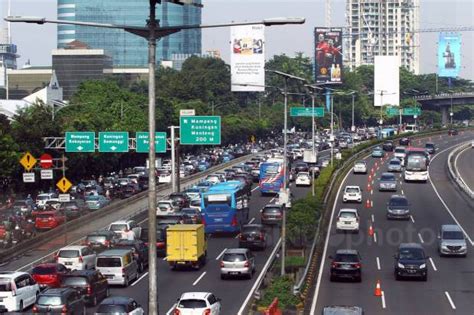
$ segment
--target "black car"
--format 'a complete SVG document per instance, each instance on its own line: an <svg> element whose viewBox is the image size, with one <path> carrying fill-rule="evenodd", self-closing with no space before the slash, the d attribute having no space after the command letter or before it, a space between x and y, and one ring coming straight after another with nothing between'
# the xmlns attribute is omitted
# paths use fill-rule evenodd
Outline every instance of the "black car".
<svg viewBox="0 0 474 315"><path fill-rule="evenodd" d="M402 219L409 220L410 218L410 208L409 210L410 205L407 198L403 195L392 195L388 203L387 204L387 219Z"/></svg>
<svg viewBox="0 0 474 315"><path fill-rule="evenodd" d="M384 142L382 147L384 151L391 151L389 152L393 151L394 147L394 144L392 140L388 140Z"/></svg>
<svg viewBox="0 0 474 315"><path fill-rule="evenodd" d="M307 163L303 162L296 162L294 166L295 172L296 174L300 172L309 172L309 167Z"/></svg>
<svg viewBox="0 0 474 315"><path fill-rule="evenodd" d="M22 200L15 200L15 201L12 206L14 210L18 210L27 215L31 215L31 212L36 209L36 205L32 199L26 199Z"/></svg>
<svg viewBox="0 0 474 315"><path fill-rule="evenodd" d="M452 128L448 130L448 135L453 136L458 135L458 131L459 130L455 129Z"/></svg>
<svg viewBox="0 0 474 315"><path fill-rule="evenodd" d="M167 238L166 231L168 227L169 226L163 225L159 225L157 226L156 235L156 244L157 256L161 257L166 256L166 236ZM142 230L140 237L140 240L144 242L145 246L148 246L149 238L149 229L145 226Z"/></svg>
<svg viewBox="0 0 474 315"><path fill-rule="evenodd" d="M140 191L138 185L136 184L129 184L122 186L120 189L120 198L125 199L130 197L136 194Z"/></svg>
<svg viewBox="0 0 474 315"><path fill-rule="evenodd" d="M399 145L405 146L409 146L411 141L410 142L410 138L406 137L403 137L399 139Z"/></svg>
<svg viewBox="0 0 474 315"><path fill-rule="evenodd" d="M61 287L72 288L79 292L83 296L85 300L89 305L96 306L100 300L107 298L110 294L108 283L107 279L97 270L75 270L63 276Z"/></svg>
<svg viewBox="0 0 474 315"><path fill-rule="evenodd" d="M394 272L396 280L400 280L403 278L421 278L421 280L426 281L428 276L427 261L429 257L425 255L423 248L420 244L414 243L402 243L399 247L398 252L394 255L395 261Z"/></svg>
<svg viewBox="0 0 474 315"><path fill-rule="evenodd" d="M265 229L263 225L259 224L250 224L242 226L241 231L239 237L239 247L248 248L257 248L265 250L267 243L267 234Z"/></svg>
<svg viewBox="0 0 474 315"><path fill-rule="evenodd" d="M192 224L201 224L203 218L201 213L199 209L193 208L183 208L180 212L186 215L190 219Z"/></svg>
<svg viewBox="0 0 474 315"><path fill-rule="evenodd" d="M434 154L436 152L436 148L435 144L431 142L427 142L426 144L425 142L425 148L426 152L430 154Z"/></svg>
<svg viewBox="0 0 474 315"><path fill-rule="evenodd" d="M81 294L74 289L70 288L51 288L46 290L39 294L33 307L32 312L35 313L43 313L41 314L52 313L69 314L73 315L80 314L86 315L86 309L85 302Z"/></svg>
<svg viewBox="0 0 474 315"><path fill-rule="evenodd" d="M148 257L149 259L148 252L149 250L147 246L145 246L144 242L140 240L132 240L120 239L114 246L114 248L122 248L131 249L135 259L138 265L138 270L141 274L148 265Z"/></svg>
<svg viewBox="0 0 474 315"><path fill-rule="evenodd" d="M118 234L112 231L104 230L93 232L86 236L84 243L91 248L97 252L102 251L106 249L112 248L119 239Z"/></svg>
<svg viewBox="0 0 474 315"><path fill-rule="evenodd" d="M141 192L142 191L147 190L149 186L148 187L149 180L149 176L147 175L140 175L138 178L138 184Z"/></svg>
<svg viewBox="0 0 474 315"><path fill-rule="evenodd" d="M136 310L141 309L142 311L141 313L144 313L141 307L136 301L132 298L121 296L116 296L110 297L102 301L95 313L96 315L101 314L131 314Z"/></svg>
<svg viewBox="0 0 474 315"><path fill-rule="evenodd" d="M75 199L67 202L62 202L59 209L64 211L63 212L65 213L67 220L70 220L75 219L87 213L88 213L88 209L84 200L80 199Z"/></svg>
<svg viewBox="0 0 474 315"><path fill-rule="evenodd" d="M362 278L362 271L361 258L357 250L349 249L341 249L336 251L335 257L331 256L328 258L332 259L330 273L330 281L334 281L340 278L351 279L360 282Z"/></svg>
<svg viewBox="0 0 474 315"><path fill-rule="evenodd" d="M178 204L180 209L184 208L189 207L190 201L190 200L189 196L184 193L183 193L178 192L170 194L170 195L168 199L175 201Z"/></svg>

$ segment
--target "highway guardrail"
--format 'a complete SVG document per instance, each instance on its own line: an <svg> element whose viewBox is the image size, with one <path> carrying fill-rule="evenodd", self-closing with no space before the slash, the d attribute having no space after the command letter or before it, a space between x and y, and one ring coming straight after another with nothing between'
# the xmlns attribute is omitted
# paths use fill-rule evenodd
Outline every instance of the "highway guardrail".
<svg viewBox="0 0 474 315"><path fill-rule="evenodd" d="M448 163L447 163L450 176L462 191L466 194L472 199L474 199L474 192L464 181L457 168L457 160L460 153L465 150L471 146L471 141L463 143L453 150L450 153L448 157Z"/></svg>

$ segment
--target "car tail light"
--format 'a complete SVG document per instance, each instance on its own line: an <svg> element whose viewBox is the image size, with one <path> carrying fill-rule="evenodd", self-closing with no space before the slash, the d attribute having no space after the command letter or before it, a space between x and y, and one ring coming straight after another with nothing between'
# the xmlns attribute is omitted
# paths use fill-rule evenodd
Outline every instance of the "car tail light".
<svg viewBox="0 0 474 315"><path fill-rule="evenodd" d="M231 226L237 226L238 224L237 216L233 215L235 216L232 218L232 221Z"/></svg>
<svg viewBox="0 0 474 315"><path fill-rule="evenodd" d="M242 240L246 239L245 238L243 234L239 234L239 238Z"/></svg>
<svg viewBox="0 0 474 315"><path fill-rule="evenodd" d="M92 288L89 284L86 289L88 291L86 291L88 295L91 295L92 293Z"/></svg>
<svg viewBox="0 0 474 315"><path fill-rule="evenodd" d="M160 248L164 248L165 246L165 242L157 242L157 247Z"/></svg>
<svg viewBox="0 0 474 315"><path fill-rule="evenodd" d="M205 309L203 312L203 315L211 315L211 309L207 308L209 309Z"/></svg>
<svg viewBox="0 0 474 315"><path fill-rule="evenodd" d="M260 233L260 239L263 240L264 240L264 233Z"/></svg>
<svg viewBox="0 0 474 315"><path fill-rule="evenodd" d="M361 264L360 263L356 263L355 265L354 263L354 267L358 269L361 268Z"/></svg>
<svg viewBox="0 0 474 315"><path fill-rule="evenodd" d="M174 315L181 315L181 312L177 309L174 310Z"/></svg>
<svg viewBox="0 0 474 315"><path fill-rule="evenodd" d="M225 267L223 266L225 266L223 261L220 262L220 267L223 268Z"/></svg>
<svg viewBox="0 0 474 315"><path fill-rule="evenodd" d="M110 242L109 240L105 240L104 245L107 247L109 247L111 243Z"/></svg>
<svg viewBox="0 0 474 315"><path fill-rule="evenodd" d="M81 262L83 262L83 258L81 255L79 258L79 262L83 263Z"/></svg>
<svg viewBox="0 0 474 315"><path fill-rule="evenodd" d="M339 264L335 262L332 263L332 268L338 268L339 266Z"/></svg>
<svg viewBox="0 0 474 315"><path fill-rule="evenodd" d="M202 219L202 223L205 227L206 223L206 221L203 215Z"/></svg>
<svg viewBox="0 0 474 315"><path fill-rule="evenodd" d="M35 313L39 313L39 310L37 306L35 304L32 309L32 312Z"/></svg>
<svg viewBox="0 0 474 315"><path fill-rule="evenodd" d="M250 262L248 261L246 261L244 265L245 269L246 268L250 267Z"/></svg>
<svg viewBox="0 0 474 315"><path fill-rule="evenodd" d="M66 315L68 313L68 309L66 305L64 305L61 310L61 315L63 314Z"/></svg>

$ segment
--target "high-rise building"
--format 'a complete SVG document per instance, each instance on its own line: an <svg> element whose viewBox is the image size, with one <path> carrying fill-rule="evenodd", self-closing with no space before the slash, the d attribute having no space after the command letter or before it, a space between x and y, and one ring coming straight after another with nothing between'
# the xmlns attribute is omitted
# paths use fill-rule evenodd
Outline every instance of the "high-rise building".
<svg viewBox="0 0 474 315"><path fill-rule="evenodd" d="M147 65L148 61L147 40L119 29L112 29L67 25L58 25L58 48L64 48L69 43L75 40L85 43L92 49L102 49L112 56L114 66L134 67ZM58 0L58 19L66 20L127 25L145 26L149 10L149 0L113 0ZM194 29L179 32L166 37L157 42L157 61L170 60L173 54L201 54L201 29ZM183 6L165 2L156 6L156 16L160 21L160 26L191 25L201 24L201 7L187 5ZM200 4L202 0L196 0L194 2Z"/></svg>
<svg viewBox="0 0 474 315"><path fill-rule="evenodd" d="M346 0L346 19L347 27L345 47L345 64L352 69L361 65L374 65L374 56L379 55L395 55L400 57L400 65L417 74L419 73L419 34L415 32L419 27L419 0Z"/></svg>

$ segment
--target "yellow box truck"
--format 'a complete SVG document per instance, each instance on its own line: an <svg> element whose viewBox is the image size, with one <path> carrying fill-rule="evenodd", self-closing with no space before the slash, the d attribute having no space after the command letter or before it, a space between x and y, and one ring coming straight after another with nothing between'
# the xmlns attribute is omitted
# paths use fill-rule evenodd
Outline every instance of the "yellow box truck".
<svg viewBox="0 0 474 315"><path fill-rule="evenodd" d="M178 224L167 227L167 261L169 265L173 270L179 267L192 267L198 269L206 263L207 253L207 241L206 239L204 225L200 224Z"/></svg>

